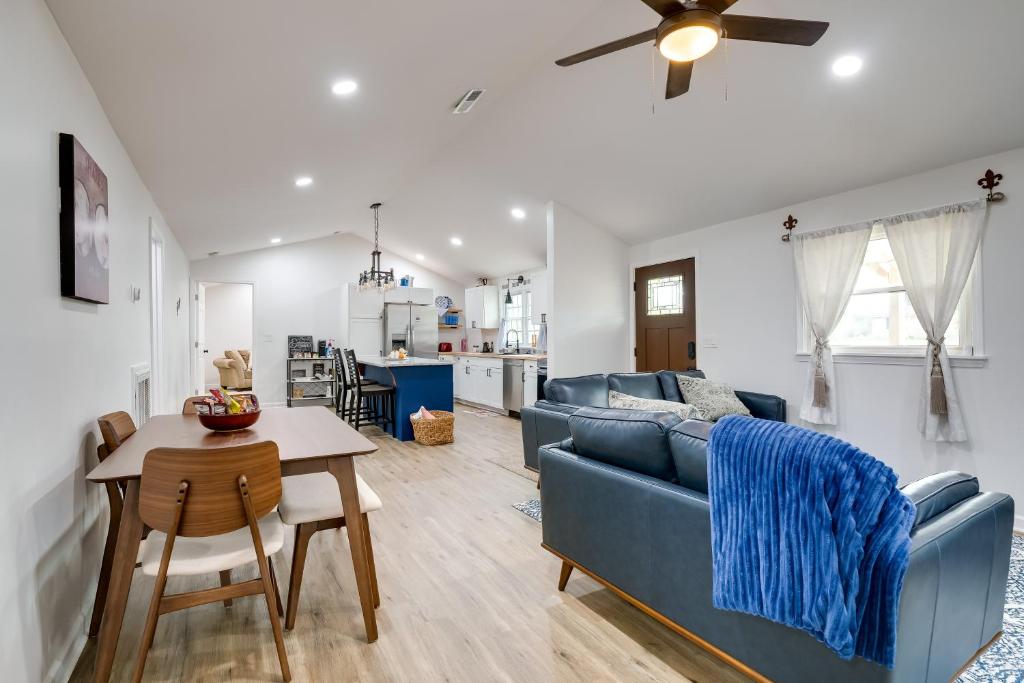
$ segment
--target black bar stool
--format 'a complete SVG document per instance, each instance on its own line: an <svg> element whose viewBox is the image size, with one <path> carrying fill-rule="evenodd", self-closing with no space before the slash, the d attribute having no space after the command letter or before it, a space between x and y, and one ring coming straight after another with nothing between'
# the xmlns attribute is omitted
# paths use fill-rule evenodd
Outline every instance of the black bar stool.
<svg viewBox="0 0 1024 683"><path fill-rule="evenodd" d="M343 349L338 348L333 349L333 358L335 375L337 379L336 383L335 398L336 413L340 413L342 418L349 422L348 415L348 391L347 387L348 377L345 368L345 362ZM374 380L370 379L360 378L360 382L362 386L373 385L379 384Z"/></svg>
<svg viewBox="0 0 1024 683"><path fill-rule="evenodd" d="M375 425L386 430L390 424L392 436L397 436L395 413L395 387L365 380L359 375L358 366L354 350L346 348L342 360L342 384L339 405L343 418L357 429L364 425Z"/></svg>

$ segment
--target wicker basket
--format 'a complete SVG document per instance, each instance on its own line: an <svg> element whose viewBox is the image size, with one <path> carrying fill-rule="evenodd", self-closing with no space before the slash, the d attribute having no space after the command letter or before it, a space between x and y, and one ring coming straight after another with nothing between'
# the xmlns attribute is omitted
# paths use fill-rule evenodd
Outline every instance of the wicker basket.
<svg viewBox="0 0 1024 683"><path fill-rule="evenodd" d="M454 413L435 409L432 413L436 419L411 419L415 440L419 444L430 446L448 444L454 442Z"/></svg>

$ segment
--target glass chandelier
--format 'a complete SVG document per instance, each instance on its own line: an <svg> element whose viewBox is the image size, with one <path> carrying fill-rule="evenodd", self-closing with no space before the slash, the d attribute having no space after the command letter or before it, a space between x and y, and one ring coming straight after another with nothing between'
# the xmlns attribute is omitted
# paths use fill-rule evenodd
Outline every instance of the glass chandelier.
<svg viewBox="0 0 1024 683"><path fill-rule="evenodd" d="M371 205L374 216L374 249L371 255L371 268L361 273L359 277L359 289L363 291L374 289L382 292L392 289L396 286L393 268L388 271L383 271L380 264L381 253L379 247L379 214L381 203L377 202Z"/></svg>

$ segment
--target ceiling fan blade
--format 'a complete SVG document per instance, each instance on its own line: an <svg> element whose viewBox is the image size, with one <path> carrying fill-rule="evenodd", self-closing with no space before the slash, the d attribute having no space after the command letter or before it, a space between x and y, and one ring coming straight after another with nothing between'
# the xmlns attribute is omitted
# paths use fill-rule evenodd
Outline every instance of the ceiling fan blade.
<svg viewBox="0 0 1024 683"><path fill-rule="evenodd" d="M714 9L717 13L722 13L738 1L736 0L699 0L701 5Z"/></svg>
<svg viewBox="0 0 1024 683"><path fill-rule="evenodd" d="M671 62L670 60L667 81L665 99L668 100L688 92L693 68L693 62Z"/></svg>
<svg viewBox="0 0 1024 683"><path fill-rule="evenodd" d="M657 36L657 28L649 30L592 48L558 60L554 63L560 66L569 66L630 47L655 40Z"/></svg>
<svg viewBox="0 0 1024 683"><path fill-rule="evenodd" d="M663 17L667 17L682 10L683 6L676 0L641 0L652 9L657 12ZM732 0L734 3L736 0Z"/></svg>
<svg viewBox="0 0 1024 683"><path fill-rule="evenodd" d="M722 20L728 38L733 39L810 46L817 42L829 27L828 22L759 17L736 15L723 15Z"/></svg>

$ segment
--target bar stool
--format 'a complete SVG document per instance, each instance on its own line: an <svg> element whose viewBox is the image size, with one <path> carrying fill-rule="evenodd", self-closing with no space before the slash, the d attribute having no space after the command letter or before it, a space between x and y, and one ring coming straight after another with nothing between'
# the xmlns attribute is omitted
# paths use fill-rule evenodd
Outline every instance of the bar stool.
<svg viewBox="0 0 1024 683"><path fill-rule="evenodd" d="M348 421L348 396L345 390L347 375L345 369L345 363L342 349L338 348L333 350L333 356L335 376L337 379L336 383L335 400L336 412L341 414L342 419ZM379 383L374 380L363 378L359 378L362 386L375 385Z"/></svg>
<svg viewBox="0 0 1024 683"><path fill-rule="evenodd" d="M357 361L354 350L346 349L343 356L342 389L342 416L358 430L363 425L375 425L386 430L390 424L392 436L396 436L395 403L395 389L394 385L365 384L359 374Z"/></svg>

